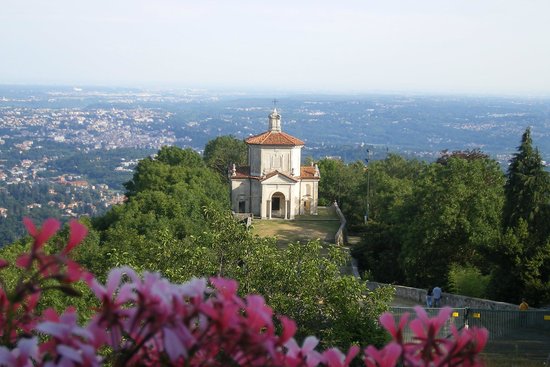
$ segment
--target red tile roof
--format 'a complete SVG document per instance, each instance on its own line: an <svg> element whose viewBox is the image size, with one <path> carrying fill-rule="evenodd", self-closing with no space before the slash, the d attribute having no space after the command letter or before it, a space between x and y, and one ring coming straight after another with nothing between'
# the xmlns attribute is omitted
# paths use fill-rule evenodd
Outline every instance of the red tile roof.
<svg viewBox="0 0 550 367"><path fill-rule="evenodd" d="M250 167L248 166L237 166L236 168L236 172L235 176L230 176L231 179L241 179L253 177L254 176L250 176Z"/></svg>
<svg viewBox="0 0 550 367"><path fill-rule="evenodd" d="M305 145L305 143L301 140L283 132L268 131L258 135L252 136L244 140L247 144L256 145L269 145L290 146L294 146Z"/></svg>
<svg viewBox="0 0 550 367"><path fill-rule="evenodd" d="M304 179L305 178L309 178L307 179L314 178L319 179L319 176L315 177L315 167L311 166L302 166L301 168L300 177Z"/></svg>

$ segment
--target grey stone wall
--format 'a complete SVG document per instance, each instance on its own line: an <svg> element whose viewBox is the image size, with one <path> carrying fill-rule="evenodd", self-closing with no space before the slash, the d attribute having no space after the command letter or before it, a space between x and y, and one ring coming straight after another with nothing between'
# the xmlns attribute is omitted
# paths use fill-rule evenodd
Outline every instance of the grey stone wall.
<svg viewBox="0 0 550 367"><path fill-rule="evenodd" d="M345 230L346 224L347 223L345 218L343 214L335 201L333 204L333 208L335 208L337 214L340 219L340 226L335 236L335 243L338 245L344 245L347 243L347 239Z"/></svg>
<svg viewBox="0 0 550 367"><path fill-rule="evenodd" d="M518 310L518 305L482 299L452 294L443 292L441 301L442 306L446 306L460 308L476 308L496 310ZM390 285L396 289L396 296L402 298L415 302L422 306L426 306L426 294L428 290L396 285ZM369 281L367 284L368 288L372 290L380 286L387 286L387 284Z"/></svg>

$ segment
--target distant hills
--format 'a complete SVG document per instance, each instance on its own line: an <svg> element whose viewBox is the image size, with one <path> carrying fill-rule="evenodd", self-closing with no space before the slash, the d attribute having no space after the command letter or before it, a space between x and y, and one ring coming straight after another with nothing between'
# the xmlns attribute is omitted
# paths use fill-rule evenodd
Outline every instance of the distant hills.
<svg viewBox="0 0 550 367"><path fill-rule="evenodd" d="M443 150L461 150L479 148L503 163L507 162L519 143L521 134L527 126L531 126L534 143L540 149L544 159L550 162L550 99L532 98L407 95L355 95L351 96L307 95L289 95L257 96L244 93L222 93L194 90L172 91L155 91L115 88L0 86L0 116L11 108L97 110L151 110L168 117L160 123L154 121L145 129L147 134L158 136L159 131L176 145L202 150L207 141L217 136L230 134L242 138L265 130L268 112L272 109L272 98L278 98L277 108L281 111L284 130L306 141L305 156L310 155L316 158L327 156L339 156L345 160L364 159L368 148L372 153L374 159L383 158L388 151L432 160ZM142 147L155 149L152 145Z"/></svg>

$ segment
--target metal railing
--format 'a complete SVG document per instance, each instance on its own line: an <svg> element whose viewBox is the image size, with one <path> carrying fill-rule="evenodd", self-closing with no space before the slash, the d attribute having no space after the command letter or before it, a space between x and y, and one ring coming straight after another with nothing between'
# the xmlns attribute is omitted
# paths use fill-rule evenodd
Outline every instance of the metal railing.
<svg viewBox="0 0 550 367"><path fill-rule="evenodd" d="M527 329L525 328L544 330L550 330L550 310L534 310L520 311L498 310L476 309L469 309L468 322L470 326L484 327L488 330L492 338L502 337L513 333L521 329Z"/></svg>
<svg viewBox="0 0 550 367"><path fill-rule="evenodd" d="M500 338L517 332L523 329L531 329L542 330L546 333L550 332L550 310L533 310L521 311L497 310L470 308L453 308L450 318L440 332L440 337L444 337L451 334L451 326L453 323L458 330L464 327L484 327L490 332L490 339ZM390 310L397 320L406 312L411 314L411 318L415 318L415 312L413 308L407 307L391 307ZM440 309L435 308L425 308L426 311L430 317L437 315ZM404 335L406 339L412 338L412 332L407 328Z"/></svg>
<svg viewBox="0 0 550 367"><path fill-rule="evenodd" d="M439 337L443 338L451 335L451 325L454 325L457 329L461 329L467 325L467 308L453 308L449 319L439 332ZM410 313L409 321L416 317L416 313L412 307L391 307L390 310L396 320L397 323L403 314ZM408 327L404 331L403 336L406 341L411 341L414 335ZM431 317L435 316L439 313L440 309L436 308L425 308L426 313Z"/></svg>

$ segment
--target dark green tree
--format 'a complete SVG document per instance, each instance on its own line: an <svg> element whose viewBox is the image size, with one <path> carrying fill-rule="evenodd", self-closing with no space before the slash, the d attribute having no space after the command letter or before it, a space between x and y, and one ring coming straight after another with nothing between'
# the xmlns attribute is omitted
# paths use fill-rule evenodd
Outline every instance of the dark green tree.
<svg viewBox="0 0 550 367"><path fill-rule="evenodd" d="M205 146L203 158L207 166L213 169L225 178L228 176L228 169L232 164L241 165L246 165L247 161L248 149L246 144L241 140L239 140L231 136L221 136L209 141Z"/></svg>
<svg viewBox="0 0 550 367"><path fill-rule="evenodd" d="M505 232L499 244L493 249L492 256L495 268L489 289L493 297L504 301L517 302L523 297L528 298L530 303L535 306L546 303L550 301L550 180L549 173L544 170L541 157L537 149L533 147L530 129L528 127L522 136L521 143L509 166L505 188L505 203L502 220Z"/></svg>
<svg viewBox="0 0 550 367"><path fill-rule="evenodd" d="M415 185L411 198L401 212L401 233L403 244L400 260L408 284L424 287L433 284L445 284L451 264L472 265L488 272L487 264L483 253L498 240L500 233L500 218L502 210L504 177L496 161L484 158L469 160L452 156L445 165L433 162L425 171Z"/></svg>
<svg viewBox="0 0 550 367"><path fill-rule="evenodd" d="M361 234L361 243L353 248L353 256L357 259L361 269L368 272L374 279L382 282L404 284L404 274L398 261L401 251L402 240L401 235L402 227L401 213L405 204L412 194L415 181L426 165L418 160L408 160L398 155L390 154L386 159L370 162L368 168L370 177L369 182L363 180L360 189L364 196L370 189L369 206L369 220ZM359 210L365 210L365 200L360 201Z"/></svg>
<svg viewBox="0 0 550 367"><path fill-rule="evenodd" d="M346 175L346 165L342 160L325 158L319 161L318 165L322 179L319 184L319 200L325 205L330 205L336 200L340 206L342 203L342 199L346 194L348 187L346 181L343 180Z"/></svg>
<svg viewBox="0 0 550 367"><path fill-rule="evenodd" d="M203 168L204 166L200 155L190 148L182 149L175 146L163 146L157 154L155 159L160 162L164 163L170 166L184 166L188 168Z"/></svg>
<svg viewBox="0 0 550 367"><path fill-rule="evenodd" d="M365 186L364 184L366 179L365 170L365 166L362 162L358 161L347 164L341 160L335 159L323 159L318 163L320 172L322 178L319 184L319 198L320 204L329 205L336 201L344 213L349 224L354 225L362 222L365 209L365 193L360 190Z"/></svg>
<svg viewBox="0 0 550 367"><path fill-rule="evenodd" d="M544 169L541 156L537 148L533 148L530 129L528 127L522 136L521 144L518 148L518 152L514 156L511 161L508 169L505 190L506 200L503 215L503 223L506 228L515 227L521 218L528 223L530 232L537 237L539 241L543 241L548 238L550 227L550 219L548 210L550 203L550 176Z"/></svg>

